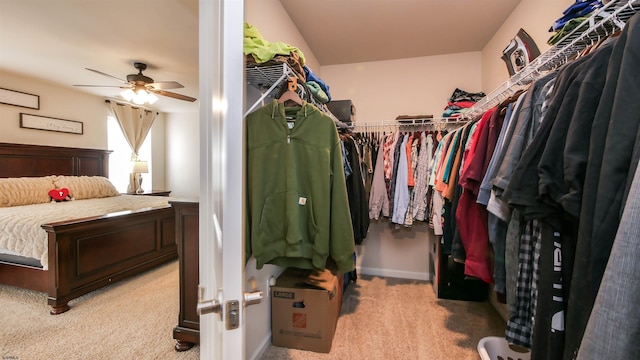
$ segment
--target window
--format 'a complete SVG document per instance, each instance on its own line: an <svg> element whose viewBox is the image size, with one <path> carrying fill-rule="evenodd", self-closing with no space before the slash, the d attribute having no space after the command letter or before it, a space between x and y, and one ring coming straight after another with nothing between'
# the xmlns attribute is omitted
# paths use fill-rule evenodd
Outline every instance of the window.
<svg viewBox="0 0 640 360"><path fill-rule="evenodd" d="M109 157L109 178L119 192L126 193L129 182L129 176L131 168L131 149L127 142L118 122L115 117L109 116L107 133L108 141L108 149L113 151ZM151 130L150 130L139 151L139 159L148 161L149 167L149 173L142 174L143 180L143 188L151 191L152 178L151 139Z"/></svg>

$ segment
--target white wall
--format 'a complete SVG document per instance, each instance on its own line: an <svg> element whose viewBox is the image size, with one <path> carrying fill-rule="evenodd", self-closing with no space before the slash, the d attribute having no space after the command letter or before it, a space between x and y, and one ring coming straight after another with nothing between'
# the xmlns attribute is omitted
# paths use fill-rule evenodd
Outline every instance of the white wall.
<svg viewBox="0 0 640 360"><path fill-rule="evenodd" d="M199 163L199 114L197 111L192 113L172 113L166 115L166 123L165 152L167 167L165 172L166 178L166 185L165 189L172 191L171 196L194 199L198 199L200 186Z"/></svg>
<svg viewBox="0 0 640 360"><path fill-rule="evenodd" d="M86 148L107 149L107 120L108 110L102 98L86 94L69 87L63 87L32 78L0 70L0 87L17 91L38 95L40 99L40 110L0 104L0 122L3 128L0 132L0 142ZM75 134L20 128L20 112L36 115L58 118L83 122L83 135Z"/></svg>
<svg viewBox="0 0 640 360"><path fill-rule="evenodd" d="M469 52L463 53L385 61L359 63L339 65L322 66L320 71L322 80L329 85L333 100L351 99L356 109L356 122L376 122L395 119L399 115L431 115L441 117L449 97L457 87L470 92L481 91L481 52Z"/></svg>
<svg viewBox="0 0 640 360"><path fill-rule="evenodd" d="M482 90L488 93L509 79L509 74L505 63L501 58L503 51L507 46L512 38L516 35L520 28L524 29L532 38L542 53L550 47L547 43L552 34L548 30L555 20L561 17L563 11L575 1L569 0L522 0L512 13L482 50Z"/></svg>
<svg viewBox="0 0 640 360"><path fill-rule="evenodd" d="M164 113L160 113L155 119L151 129L151 155L153 160L152 163L152 181L151 188L146 189L149 190L155 189L164 190L168 189L166 182L166 169L167 169L165 145L166 133L166 116Z"/></svg>
<svg viewBox="0 0 640 360"><path fill-rule="evenodd" d="M417 222L410 228L391 226L385 218L378 221L372 221L367 236L362 245L356 247L358 273L378 276L425 280L431 280L429 273L430 258L429 251L431 244L436 241L432 231L425 222Z"/></svg>

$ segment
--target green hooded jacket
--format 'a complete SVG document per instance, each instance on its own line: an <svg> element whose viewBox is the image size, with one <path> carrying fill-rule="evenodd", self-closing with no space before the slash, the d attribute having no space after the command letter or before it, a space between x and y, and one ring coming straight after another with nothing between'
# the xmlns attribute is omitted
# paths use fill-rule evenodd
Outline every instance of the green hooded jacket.
<svg viewBox="0 0 640 360"><path fill-rule="evenodd" d="M282 266L309 269L324 269L329 258L335 261L340 271L347 272L354 269L353 255L355 246L343 166L340 140L333 120L305 101L302 106L288 107L274 99L272 102L253 112L247 116L247 223L245 254L247 261L252 255L256 258L258 270L266 263Z"/></svg>

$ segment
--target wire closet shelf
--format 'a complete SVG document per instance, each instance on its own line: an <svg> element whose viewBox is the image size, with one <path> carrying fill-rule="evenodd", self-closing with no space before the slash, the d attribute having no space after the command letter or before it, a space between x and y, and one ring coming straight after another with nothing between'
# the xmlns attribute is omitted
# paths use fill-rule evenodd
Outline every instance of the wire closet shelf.
<svg viewBox="0 0 640 360"><path fill-rule="evenodd" d="M245 116L252 112L258 105L262 104L265 99L272 94L273 91L286 80L290 77L297 77L296 73L285 63L276 65L260 66L252 66L246 68L246 80L248 84L262 91L261 97L245 112Z"/></svg>
<svg viewBox="0 0 640 360"><path fill-rule="evenodd" d="M326 111L324 104L320 103L309 92L300 77L293 71L289 65L285 63L280 64L259 66L261 65L253 65L246 68L246 80L247 84L253 86L261 91L261 97L253 103L251 107L245 112L245 117L260 104L264 105L264 100L268 97L276 97L274 91L286 82L290 78L297 78L298 84L302 86L302 98L306 99L322 111Z"/></svg>
<svg viewBox="0 0 640 360"><path fill-rule="evenodd" d="M640 0L612 0L599 9L595 11L584 21L557 43L528 64L508 80L496 88L461 115L466 119L472 119L481 115L533 81L552 70L557 68L567 62L580 52L618 29L622 29L626 23L640 8Z"/></svg>

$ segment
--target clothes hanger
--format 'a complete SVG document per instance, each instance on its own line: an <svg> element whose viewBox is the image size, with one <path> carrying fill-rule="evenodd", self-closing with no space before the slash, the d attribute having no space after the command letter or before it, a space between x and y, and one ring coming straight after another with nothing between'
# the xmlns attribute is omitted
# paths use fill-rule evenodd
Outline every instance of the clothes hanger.
<svg viewBox="0 0 640 360"><path fill-rule="evenodd" d="M301 106L303 105L303 101L297 93L296 91L298 86L297 79L298 78L292 77L288 79L287 89L279 98L277 103L285 103L285 106L287 101L291 101Z"/></svg>

